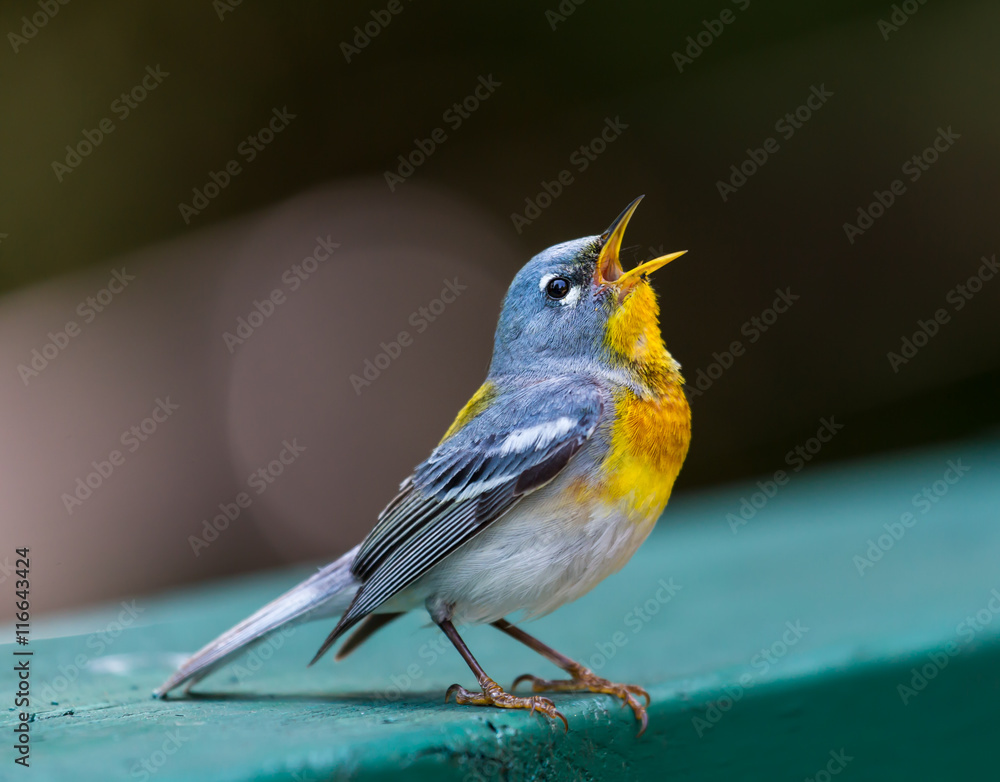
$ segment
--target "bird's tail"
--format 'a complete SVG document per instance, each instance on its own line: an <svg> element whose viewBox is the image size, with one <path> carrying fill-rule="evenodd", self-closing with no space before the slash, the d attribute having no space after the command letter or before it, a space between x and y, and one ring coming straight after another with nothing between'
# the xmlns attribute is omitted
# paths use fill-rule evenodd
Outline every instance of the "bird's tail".
<svg viewBox="0 0 1000 782"><path fill-rule="evenodd" d="M163 698L172 690L185 684L185 692L194 684L250 646L262 641L284 626L337 616L346 610L360 585L350 570L359 548L355 548L259 610L211 642L191 657L162 685L153 693L155 697Z"/></svg>

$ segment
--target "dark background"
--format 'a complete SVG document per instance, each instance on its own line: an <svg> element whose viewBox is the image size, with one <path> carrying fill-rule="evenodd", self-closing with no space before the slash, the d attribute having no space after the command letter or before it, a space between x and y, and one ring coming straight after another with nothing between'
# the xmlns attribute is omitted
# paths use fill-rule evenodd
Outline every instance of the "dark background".
<svg viewBox="0 0 1000 782"><path fill-rule="evenodd" d="M341 47L388 4L243 4L229 8L206 1L156 7L123 2L68 3L23 43L10 43L41 6L17 1L0 9L0 97L0 288L0 498L5 547L32 546L40 611L303 559L329 559L360 539L399 481L423 458L485 374L500 298L519 265L552 243L600 232L634 196L647 195L626 234L625 265L680 248L690 253L655 276L667 344L692 382L738 339L746 350L692 402L695 439L676 493L770 475L831 416L844 427L810 464L986 432L998 424L1000 278L989 281L957 312L947 296L997 253L998 74L995 40L1000 9L986 2L907 2L914 14L892 31L894 7L884 3L581 3L476 5L409 2L348 63ZM341 246L246 343L231 352L222 339L315 245L321 235ZM71 514L62 497L168 394L179 409ZM42 371L25 382L18 371L122 265L137 278ZM307 450L196 557L191 540L292 437ZM177 209L233 158L243 170L187 224ZM927 345L894 371L887 356L941 307L951 315ZM51 166L107 116L116 128L60 182ZM384 176L439 126L448 136L405 182L390 190ZM907 190L852 244L843 229L897 178ZM350 380L404 329L414 341L359 395ZM780 148L724 201L717 185L771 136ZM566 168L574 179L530 224L517 229L511 218ZM296 117L249 163L236 149L283 107ZM147 66L170 74L123 120L111 104L145 77ZM751 344L742 325L770 307L779 288L800 298ZM448 278L466 287L433 324L418 333L410 317L438 297ZM901 166L931 145L942 128L959 136L913 183ZM481 77L500 84L455 130L442 115L474 90ZM805 102L814 87L833 94L786 140L774 125ZM716 20L725 8L733 21L680 71L673 57ZM616 119L627 127L581 172L571 156Z"/></svg>

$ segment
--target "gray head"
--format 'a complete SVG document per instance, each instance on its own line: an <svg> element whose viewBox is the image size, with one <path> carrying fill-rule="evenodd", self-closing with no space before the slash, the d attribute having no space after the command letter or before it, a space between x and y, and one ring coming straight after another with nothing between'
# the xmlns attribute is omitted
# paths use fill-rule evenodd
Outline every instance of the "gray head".
<svg viewBox="0 0 1000 782"><path fill-rule="evenodd" d="M638 197L602 234L557 244L536 255L516 275L505 297L495 338L490 376L529 372L549 375L586 367L596 360L620 366L668 357L660 335L655 294L647 279L648 274L682 255L683 251L646 262L625 273L618 257L625 227L642 197Z"/></svg>

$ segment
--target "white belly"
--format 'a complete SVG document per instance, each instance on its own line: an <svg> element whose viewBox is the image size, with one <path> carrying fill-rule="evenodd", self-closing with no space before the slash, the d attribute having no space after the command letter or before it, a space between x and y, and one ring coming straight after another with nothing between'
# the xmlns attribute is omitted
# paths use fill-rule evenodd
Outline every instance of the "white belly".
<svg viewBox="0 0 1000 782"><path fill-rule="evenodd" d="M521 501L513 510L437 565L382 610L402 609L426 603L432 612L450 616L456 624L486 623L521 612L523 618L539 617L585 594L609 575L621 569L647 537L657 518L630 518L618 504L569 504L563 490L574 477L564 473L549 485Z"/></svg>

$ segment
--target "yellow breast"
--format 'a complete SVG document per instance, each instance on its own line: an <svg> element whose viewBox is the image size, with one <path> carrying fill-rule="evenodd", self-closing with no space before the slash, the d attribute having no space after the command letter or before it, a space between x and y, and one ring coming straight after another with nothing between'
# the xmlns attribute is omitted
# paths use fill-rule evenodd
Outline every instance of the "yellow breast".
<svg viewBox="0 0 1000 782"><path fill-rule="evenodd" d="M609 451L602 465L604 498L609 500L622 501L633 514L652 523L663 511L688 451L691 433L690 408L680 385L671 385L661 396L642 399L629 390L620 390L616 395L616 420L612 426Z"/></svg>
<svg viewBox="0 0 1000 782"><path fill-rule="evenodd" d="M666 349L658 323L659 310L655 293L647 281L642 281L608 320L605 345L613 361L629 371L649 393L641 396L624 387L615 393L616 415L610 434L610 450L602 465L603 478L601 487L605 500L622 501L632 517L652 523L662 512L687 453L691 434L691 418L679 366Z"/></svg>

